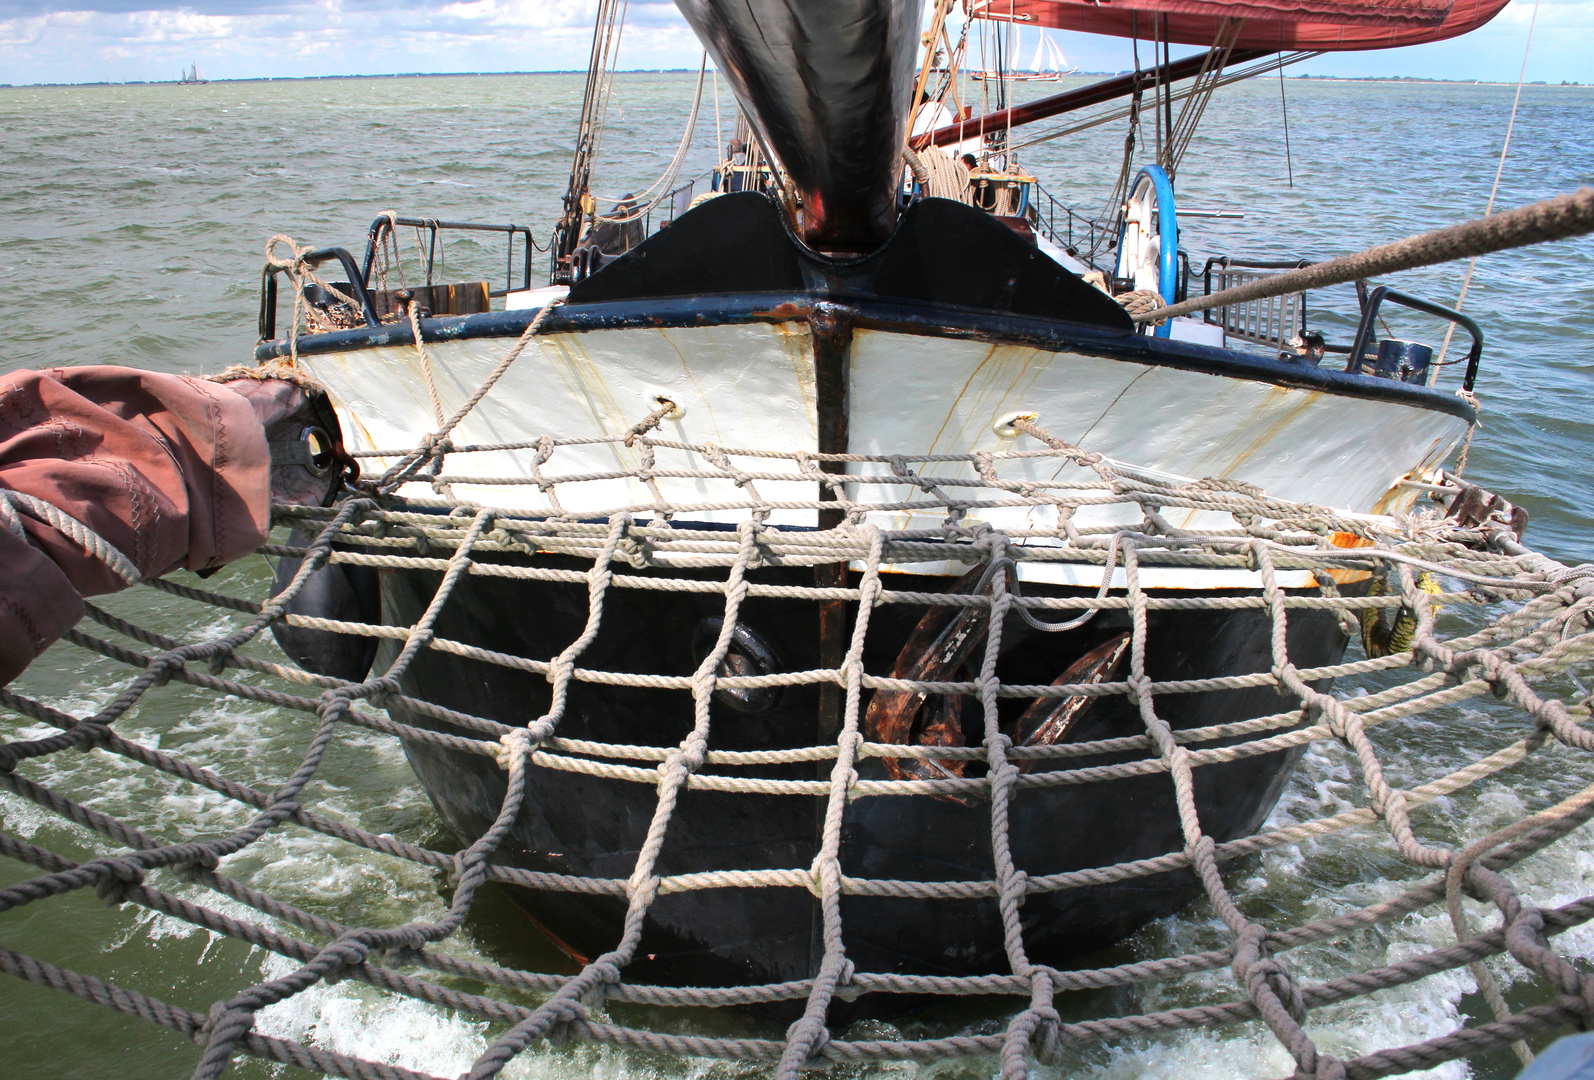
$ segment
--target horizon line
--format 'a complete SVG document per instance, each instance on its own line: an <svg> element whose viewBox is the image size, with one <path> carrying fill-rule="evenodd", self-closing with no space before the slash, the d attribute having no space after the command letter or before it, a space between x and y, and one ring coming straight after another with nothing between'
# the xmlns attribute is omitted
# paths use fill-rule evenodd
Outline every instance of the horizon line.
<svg viewBox="0 0 1594 1080"><path fill-rule="evenodd" d="M549 69L544 70L365 73L288 76L223 77L203 79L197 83L173 79L123 80L98 80L75 82L0 83L0 89L57 88L105 86L188 86L218 83L249 83L372 79L404 79L586 75L586 69ZM1510 86L1517 84L1508 80L1459 79L1396 75L1342 76L1298 73L1288 77L1296 80L1317 81L1437 83L1467 85ZM640 68L618 69L617 74L696 74L692 68ZM1561 87L1581 87L1593 85L1571 80L1556 82L1535 79L1522 85ZM1095 71L1070 73L1084 77L1110 77L1132 74L1132 68L1115 71Z"/></svg>

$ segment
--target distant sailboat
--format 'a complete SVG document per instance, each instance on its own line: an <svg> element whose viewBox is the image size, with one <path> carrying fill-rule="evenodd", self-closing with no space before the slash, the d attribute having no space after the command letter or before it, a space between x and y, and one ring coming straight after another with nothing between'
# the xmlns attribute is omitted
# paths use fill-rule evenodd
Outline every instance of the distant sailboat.
<svg viewBox="0 0 1594 1080"><path fill-rule="evenodd" d="M1015 68L1004 72L992 70L971 72L971 78L977 81L1004 79L1011 81L1044 82L1058 82L1063 76L1078 71L1077 67L1065 69L1066 59L1061 50L1042 28L1039 32L1039 40L1030 66L1027 70Z"/></svg>
<svg viewBox="0 0 1594 1080"><path fill-rule="evenodd" d="M186 85L202 85L208 83L208 80L202 77L197 68L197 64L191 66L188 70L181 72L179 83Z"/></svg>

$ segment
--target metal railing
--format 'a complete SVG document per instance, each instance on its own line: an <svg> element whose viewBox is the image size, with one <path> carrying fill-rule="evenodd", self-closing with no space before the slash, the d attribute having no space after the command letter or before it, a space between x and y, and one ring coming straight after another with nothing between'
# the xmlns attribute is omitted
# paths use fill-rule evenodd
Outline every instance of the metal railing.
<svg viewBox="0 0 1594 1080"><path fill-rule="evenodd" d="M1325 353L1347 354L1346 372L1432 385L1440 367L1464 362L1463 390L1471 392L1478 372L1484 342L1483 333L1475 321L1458 311L1384 286L1369 287L1366 281L1354 282L1359 311L1358 326L1351 346L1329 344L1308 329L1308 302L1304 291L1230 305L1202 312L1205 322L1222 326L1227 337L1312 357L1309 362L1317 364ZM1390 336L1380 343L1377 334L1380 307L1386 301L1451 322L1467 330L1472 340L1465 358L1441 363L1432 361L1432 347ZM1247 284L1278 272L1309 267L1311 260L1242 260L1221 256L1207 259L1202 275L1205 295Z"/></svg>
<svg viewBox="0 0 1594 1080"><path fill-rule="evenodd" d="M669 198L659 203L660 209L667 211L667 215L661 219L659 227L664 228L690 209L693 200L699 192L700 183L704 192L718 189L718 169L711 168L705 170L673 189Z"/></svg>
<svg viewBox="0 0 1594 1080"><path fill-rule="evenodd" d="M1347 370L1354 373L1369 373L1388 378L1399 378L1405 381L1418 381L1431 385L1437 375L1438 364L1432 363L1425 355L1416 370L1385 370L1386 356L1383 350L1374 350L1376 321L1381 304L1386 300L1448 321L1467 330L1471 337L1471 345L1465 358L1463 390L1472 391L1480 363L1484 340L1482 330L1474 320L1456 310L1418 298L1385 286L1377 286L1363 300L1362 317L1351 349ZM1365 370L1369 360L1375 365L1371 373ZM1431 355L1429 346L1418 347ZM1446 366L1457 361L1446 361Z"/></svg>
<svg viewBox="0 0 1594 1080"><path fill-rule="evenodd" d="M1307 330L1307 300L1305 291L1220 307L1203 313L1204 322L1223 326L1225 335L1256 344L1285 348L1304 338ZM1225 255L1207 259L1202 272L1204 295L1247 284L1279 271L1301 268L1311 265L1310 260L1238 260Z"/></svg>
<svg viewBox="0 0 1594 1080"><path fill-rule="evenodd" d="M1081 214L1059 200L1037 181L1032 184L1032 193L1029 199L1027 217L1040 233L1071 256L1099 270L1094 258L1099 251L1108 250L1117 243L1110 225Z"/></svg>
<svg viewBox="0 0 1594 1080"><path fill-rule="evenodd" d="M342 267L346 280L328 283L354 300L358 315L369 326L377 326L392 303L387 292L372 289L371 279L378 252L395 227L413 227L429 233L424 256L425 272L424 288L440 287L436 281L439 233L446 230L503 234L508 237L503 288L495 289L488 283L487 297L501 297L512 291L530 289L532 260L536 246L529 227L519 225L445 221L433 218L390 217L384 214L371 222L363 262L357 265L351 253L343 247L328 247L308 253L299 261L310 269L334 259ZM263 269L258 328L262 342L276 338L277 276L283 268L268 266ZM305 298L322 309L341 300L317 284L306 284ZM516 246L522 248L517 285Z"/></svg>
<svg viewBox="0 0 1594 1080"><path fill-rule="evenodd" d="M341 266L350 281L332 283L338 290L347 289L358 308L357 314L370 326L379 325L379 319L364 279L357 271L352 254L343 247L328 247L307 253L299 259L300 263L312 269L322 263L336 260ZM261 342L276 338L276 311L278 295L277 274L284 272L284 267L268 264L263 268L261 296L258 318L258 329ZM320 294L326 294L317 301L324 307L338 300L319 286L309 285Z"/></svg>
<svg viewBox="0 0 1594 1080"><path fill-rule="evenodd" d="M513 224L497 224L445 221L433 218L390 217L384 214L373 220L368 233L368 241L362 266L361 279L368 288L378 251L386 235L390 235L394 227L410 227L430 232L426 253L426 286L433 286L439 234L443 230L500 233L509 236L505 266L505 288L489 290L489 297L500 297L515 290L515 239L521 238L523 251L519 290L531 288L531 266L535 246L530 228Z"/></svg>

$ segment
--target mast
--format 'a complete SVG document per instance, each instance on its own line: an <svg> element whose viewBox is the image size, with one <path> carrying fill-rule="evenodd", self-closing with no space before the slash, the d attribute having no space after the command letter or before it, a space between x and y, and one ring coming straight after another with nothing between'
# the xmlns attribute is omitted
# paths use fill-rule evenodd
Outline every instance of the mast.
<svg viewBox="0 0 1594 1080"><path fill-rule="evenodd" d="M601 139L624 20L625 0L598 0L588 70L570 175L563 201L563 213L555 228L550 248L550 284L570 283L570 260L594 211L590 188L592 167Z"/></svg>

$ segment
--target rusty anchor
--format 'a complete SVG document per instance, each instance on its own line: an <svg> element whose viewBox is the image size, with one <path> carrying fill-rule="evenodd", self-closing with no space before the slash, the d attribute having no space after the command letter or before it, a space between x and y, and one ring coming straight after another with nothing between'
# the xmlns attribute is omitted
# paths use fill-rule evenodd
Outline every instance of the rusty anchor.
<svg viewBox="0 0 1594 1080"><path fill-rule="evenodd" d="M989 631L990 608L982 605L933 605L921 618L898 655L889 677L920 683L966 681L959 678ZM904 745L966 747L963 731L964 697L956 694L935 694L925 690L877 689L864 717L864 733L871 742ZM1038 698L1017 721L1014 742L1022 746L1051 745L1065 741L1095 698L1079 694L1061 698ZM1051 685L1095 684L1109 680L1120 666L1129 649L1130 635L1124 632L1075 660ZM963 779L966 765L962 759L882 758L887 773L895 780ZM946 590L948 594L990 596L994 584L995 567L976 567ZM940 793L934 797L970 807L976 804L974 797ZM1033 770L1035 758L1017 762L1021 772ZM1002 567L1011 588L1012 565Z"/></svg>

